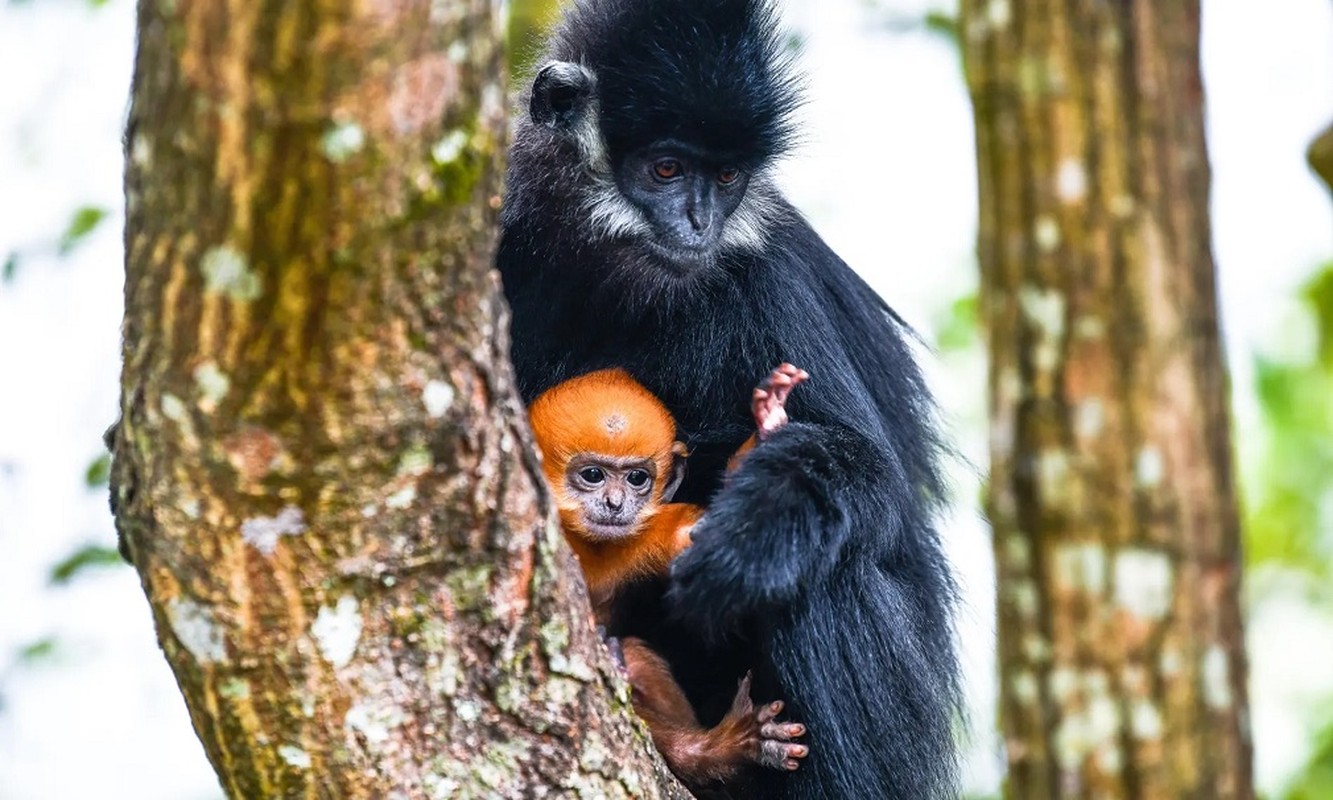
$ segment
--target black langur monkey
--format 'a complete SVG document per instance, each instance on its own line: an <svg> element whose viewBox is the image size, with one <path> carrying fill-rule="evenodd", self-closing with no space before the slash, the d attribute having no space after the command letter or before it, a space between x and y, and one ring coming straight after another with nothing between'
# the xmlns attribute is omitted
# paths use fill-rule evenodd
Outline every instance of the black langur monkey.
<svg viewBox="0 0 1333 800"><path fill-rule="evenodd" d="M574 0L551 40L513 141L498 263L512 310L512 355L525 401L578 374L620 366L666 404L692 454L689 473L674 499L709 507L667 579L617 597L610 633L642 637L668 661L704 725L720 720L748 668L758 696L786 698L792 719L806 724L813 749L800 771L757 775L733 791L744 796L837 800L929 800L957 795L957 749L952 730L962 708L951 624L956 591L936 532L944 444L935 426L935 407L911 352L909 330L822 240L776 188L770 170L794 140L791 114L799 101L771 0ZM791 420L722 482L727 459L753 431L746 397L777 360L803 365L815 379L790 400Z"/></svg>

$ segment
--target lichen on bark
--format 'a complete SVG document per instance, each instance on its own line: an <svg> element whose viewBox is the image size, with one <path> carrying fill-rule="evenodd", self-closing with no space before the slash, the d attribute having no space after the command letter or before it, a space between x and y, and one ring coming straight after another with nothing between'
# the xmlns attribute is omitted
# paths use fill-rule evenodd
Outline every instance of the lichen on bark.
<svg viewBox="0 0 1333 800"><path fill-rule="evenodd" d="M297 3L254 0L183 4L148 0L139 6L139 42L126 142L126 268L122 418L114 434L113 502L124 546L140 573L162 644L223 789L232 797L400 797L683 796L629 712L626 691L589 623L586 598L555 524L508 365L506 310L491 265L505 137L502 3L484 0Z"/></svg>
<svg viewBox="0 0 1333 800"><path fill-rule="evenodd" d="M988 491L998 574L1000 692L1010 797L1248 798L1253 796L1239 593L1241 559L1208 209L1209 174L1202 115L1197 3L964 0L961 33L976 119L980 194L981 311L990 354L991 471Z"/></svg>

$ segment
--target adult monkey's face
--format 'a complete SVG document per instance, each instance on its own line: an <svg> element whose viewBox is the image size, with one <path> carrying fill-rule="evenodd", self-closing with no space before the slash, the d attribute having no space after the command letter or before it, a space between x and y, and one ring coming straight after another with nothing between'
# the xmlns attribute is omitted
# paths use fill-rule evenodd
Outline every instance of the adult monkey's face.
<svg viewBox="0 0 1333 800"><path fill-rule="evenodd" d="M729 250L759 249L771 225L784 217L777 192L763 172L765 164L739 151L722 151L668 132L644 142L607 141L615 135L614 120L605 119L598 77L590 68L577 63L556 61L545 65L535 78L530 103L530 119L535 125L552 131L574 144L585 181L581 193L590 238L638 244L668 271L687 272L714 263L718 255Z"/></svg>
<svg viewBox="0 0 1333 800"><path fill-rule="evenodd" d="M652 228L652 239L668 258L707 258L719 246L728 221L745 196L749 175L737 165L726 159L679 142L665 140L630 154L616 168L616 183L622 194L640 210Z"/></svg>

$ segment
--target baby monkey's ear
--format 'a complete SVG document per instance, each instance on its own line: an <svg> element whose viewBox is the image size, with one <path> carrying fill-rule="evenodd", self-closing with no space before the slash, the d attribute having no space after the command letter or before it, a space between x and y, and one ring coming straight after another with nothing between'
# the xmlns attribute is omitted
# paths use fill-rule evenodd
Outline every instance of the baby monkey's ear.
<svg viewBox="0 0 1333 800"><path fill-rule="evenodd" d="M671 470L661 496L661 502L666 503L671 501L683 480L685 476L686 466L686 459L689 453L686 447L681 441L673 442L672 451L672 461Z"/></svg>

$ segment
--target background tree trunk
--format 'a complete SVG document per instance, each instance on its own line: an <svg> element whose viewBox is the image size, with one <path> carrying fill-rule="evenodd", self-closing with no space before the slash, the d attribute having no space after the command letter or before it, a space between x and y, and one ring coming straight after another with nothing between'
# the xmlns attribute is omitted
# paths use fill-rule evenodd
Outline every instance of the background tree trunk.
<svg viewBox="0 0 1333 800"><path fill-rule="evenodd" d="M1208 212L1209 172L1203 132L1197 2L964 1L962 30L967 72L976 114L980 187L981 308L989 336L992 434L989 498L999 576L1001 703L1012 798L1251 798L1251 748L1246 719L1246 669L1238 595L1241 567L1227 407L1227 383L1219 340Z"/></svg>
<svg viewBox="0 0 1333 800"><path fill-rule="evenodd" d="M139 7L139 45L127 139L126 303L122 419L115 433L114 503L119 530L153 607L159 637L210 759L230 797L400 797L683 796L628 713L628 696L590 625L586 599L554 522L508 367L505 308L490 267L505 137L501 2L294 3L270 0L144 2Z"/></svg>

